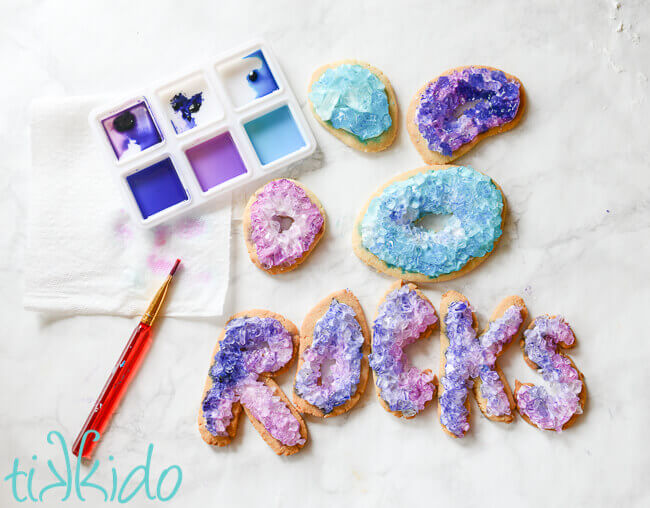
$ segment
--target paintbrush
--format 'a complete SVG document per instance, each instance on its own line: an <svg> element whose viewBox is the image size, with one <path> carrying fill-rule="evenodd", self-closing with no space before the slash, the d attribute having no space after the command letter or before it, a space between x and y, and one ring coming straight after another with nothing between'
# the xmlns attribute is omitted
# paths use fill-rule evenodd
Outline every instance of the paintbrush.
<svg viewBox="0 0 650 508"><path fill-rule="evenodd" d="M157 292L126 345L112 372L73 445L72 452L75 456L86 459L90 458L109 422L135 376L152 343L151 328L164 302L166 295L174 274L179 265L181 259L177 259L164 283ZM84 448L80 450L83 442Z"/></svg>

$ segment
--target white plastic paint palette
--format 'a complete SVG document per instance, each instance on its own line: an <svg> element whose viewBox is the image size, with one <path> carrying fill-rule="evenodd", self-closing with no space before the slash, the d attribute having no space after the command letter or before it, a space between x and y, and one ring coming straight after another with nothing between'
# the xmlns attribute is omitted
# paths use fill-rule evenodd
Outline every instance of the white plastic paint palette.
<svg viewBox="0 0 650 508"><path fill-rule="evenodd" d="M311 155L316 147L315 139L284 76L268 46L263 42L257 41L227 53L203 66L178 77L139 91L126 99L93 110L88 119L105 157L123 192L133 219L145 227L151 227L166 221L253 180L267 176Z"/></svg>

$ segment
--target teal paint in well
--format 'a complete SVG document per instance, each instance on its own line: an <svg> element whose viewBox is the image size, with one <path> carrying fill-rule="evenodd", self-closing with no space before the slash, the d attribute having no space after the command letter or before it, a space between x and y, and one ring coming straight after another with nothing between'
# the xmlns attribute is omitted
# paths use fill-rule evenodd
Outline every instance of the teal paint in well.
<svg viewBox="0 0 650 508"><path fill-rule="evenodd" d="M246 123L244 127L261 163L266 165L298 150L306 145L295 120L288 106L285 105L250 121Z"/></svg>

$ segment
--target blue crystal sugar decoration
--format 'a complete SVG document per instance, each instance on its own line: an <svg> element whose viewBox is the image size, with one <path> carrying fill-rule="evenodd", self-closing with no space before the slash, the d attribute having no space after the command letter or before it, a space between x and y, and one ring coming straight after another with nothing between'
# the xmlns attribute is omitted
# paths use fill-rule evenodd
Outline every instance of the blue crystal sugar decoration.
<svg viewBox="0 0 650 508"><path fill-rule="evenodd" d="M471 259L483 256L492 250L501 233L503 199L501 193L490 178L470 168L458 166L440 170L431 170L394 183L387 187L382 194L372 200L360 224L361 239L363 247L391 267L396 267L405 272L420 273L432 278L459 270ZM444 228L439 231L433 231L416 224L426 214L452 214Z"/></svg>
<svg viewBox="0 0 650 508"><path fill-rule="evenodd" d="M326 70L312 86L309 96L316 113L323 121L328 122L336 129L342 129L355 135L362 141L377 137L390 128L392 124L385 87L379 78L369 70L360 65L343 64L335 68Z"/></svg>

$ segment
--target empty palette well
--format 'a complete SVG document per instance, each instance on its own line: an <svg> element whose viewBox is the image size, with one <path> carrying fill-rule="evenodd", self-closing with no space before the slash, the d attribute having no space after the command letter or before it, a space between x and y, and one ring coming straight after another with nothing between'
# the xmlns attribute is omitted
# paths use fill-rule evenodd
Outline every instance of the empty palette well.
<svg viewBox="0 0 650 508"><path fill-rule="evenodd" d="M188 200L188 195L170 158L166 158L153 164L130 175L126 179L140 211L144 219L184 201Z"/></svg>
<svg viewBox="0 0 650 508"><path fill-rule="evenodd" d="M186 156L201 188L205 192L212 188L247 172L246 167L230 133L225 132L207 140L186 150Z"/></svg>
<svg viewBox="0 0 650 508"><path fill-rule="evenodd" d="M295 152L306 145L305 141L289 107L285 105L248 122L244 126L245 130L262 165L268 164L287 155Z"/></svg>

